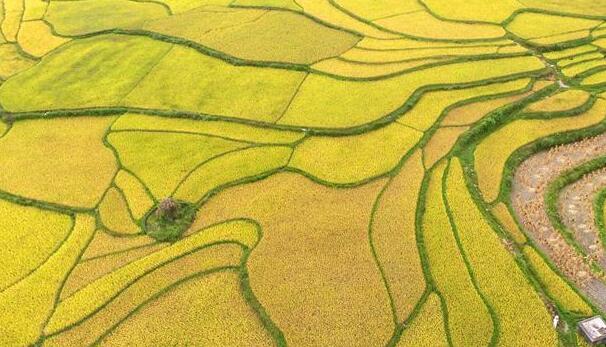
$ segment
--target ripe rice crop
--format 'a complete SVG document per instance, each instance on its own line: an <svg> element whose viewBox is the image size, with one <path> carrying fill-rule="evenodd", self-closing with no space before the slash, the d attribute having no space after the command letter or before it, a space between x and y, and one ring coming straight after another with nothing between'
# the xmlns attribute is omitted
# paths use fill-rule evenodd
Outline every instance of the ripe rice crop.
<svg viewBox="0 0 606 347"><path fill-rule="evenodd" d="M436 284L437 289L442 295L448 315L449 334L454 344L460 346L488 344L493 334L494 324L489 309L477 289L472 276L469 272L466 261L462 254L450 222L448 213L443 199L442 184L446 163L442 162L434 168L426 194L427 198L425 213L423 219L423 240L428 257L431 274ZM467 314L470 310L476 313L471 316Z"/></svg>
<svg viewBox="0 0 606 347"><path fill-rule="evenodd" d="M451 162L448 178L446 182L446 193L448 201L463 251L466 253L477 280L479 289L486 297L487 302L492 306L499 319L500 334L499 339L499 345L508 346L515 344L520 338L532 345L555 345L557 341L556 333L551 329L549 314L542 301L517 265L513 257L506 249L491 228L474 202L465 185L463 172L458 160Z"/></svg>
<svg viewBox="0 0 606 347"><path fill-rule="evenodd" d="M0 346L376 346L585 346L575 327L579 320L606 312L604 217L601 172L606 161L606 0L139 0L0 0L0 265Z"/></svg>

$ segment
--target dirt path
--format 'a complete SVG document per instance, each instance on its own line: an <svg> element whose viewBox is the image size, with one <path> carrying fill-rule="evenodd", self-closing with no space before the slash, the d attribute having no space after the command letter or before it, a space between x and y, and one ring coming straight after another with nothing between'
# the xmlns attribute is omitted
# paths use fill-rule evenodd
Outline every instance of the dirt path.
<svg viewBox="0 0 606 347"><path fill-rule="evenodd" d="M537 153L524 161L516 170L512 184L511 204L518 218L527 233L558 268L564 274L590 297L594 303L602 309L606 311L606 286L603 281L596 278L584 260L584 257L565 241L561 234L553 227L548 217L544 198L546 190L550 183L567 171L600 156L606 155L606 134L569 144L555 147L549 150Z"/></svg>

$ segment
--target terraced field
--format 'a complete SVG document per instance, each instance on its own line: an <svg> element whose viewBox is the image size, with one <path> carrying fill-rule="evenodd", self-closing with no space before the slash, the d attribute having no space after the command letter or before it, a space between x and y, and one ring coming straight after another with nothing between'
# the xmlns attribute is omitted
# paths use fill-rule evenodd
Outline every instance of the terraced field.
<svg viewBox="0 0 606 347"><path fill-rule="evenodd" d="M606 0L43 0L0 0L0 295L0 346L487 346L586 346L576 327L577 321L606 311Z"/></svg>

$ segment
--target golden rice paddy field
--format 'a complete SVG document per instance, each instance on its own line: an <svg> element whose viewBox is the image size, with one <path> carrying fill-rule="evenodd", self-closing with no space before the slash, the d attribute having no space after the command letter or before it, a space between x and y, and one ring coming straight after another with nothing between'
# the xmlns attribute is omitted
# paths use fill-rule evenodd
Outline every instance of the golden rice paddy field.
<svg viewBox="0 0 606 347"><path fill-rule="evenodd" d="M606 313L606 37L606 0L0 0L0 346L453 346L588 346L576 325L585 318Z"/></svg>

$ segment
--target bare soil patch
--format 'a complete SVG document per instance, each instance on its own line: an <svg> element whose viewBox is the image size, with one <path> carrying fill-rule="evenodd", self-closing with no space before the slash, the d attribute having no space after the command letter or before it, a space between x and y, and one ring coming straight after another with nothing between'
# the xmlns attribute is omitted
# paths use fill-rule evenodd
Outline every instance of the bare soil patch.
<svg viewBox="0 0 606 347"><path fill-rule="evenodd" d="M516 216L529 236L543 252L547 255L560 271L564 274L592 299L594 303L606 310L606 285L591 270L585 261L584 256L567 243L563 236L554 227L551 223L547 213L545 198L549 184L567 171L598 157L606 154L606 133L595 137L582 140L574 143L558 146L538 153L525 160L515 172L512 184L511 202Z"/></svg>

